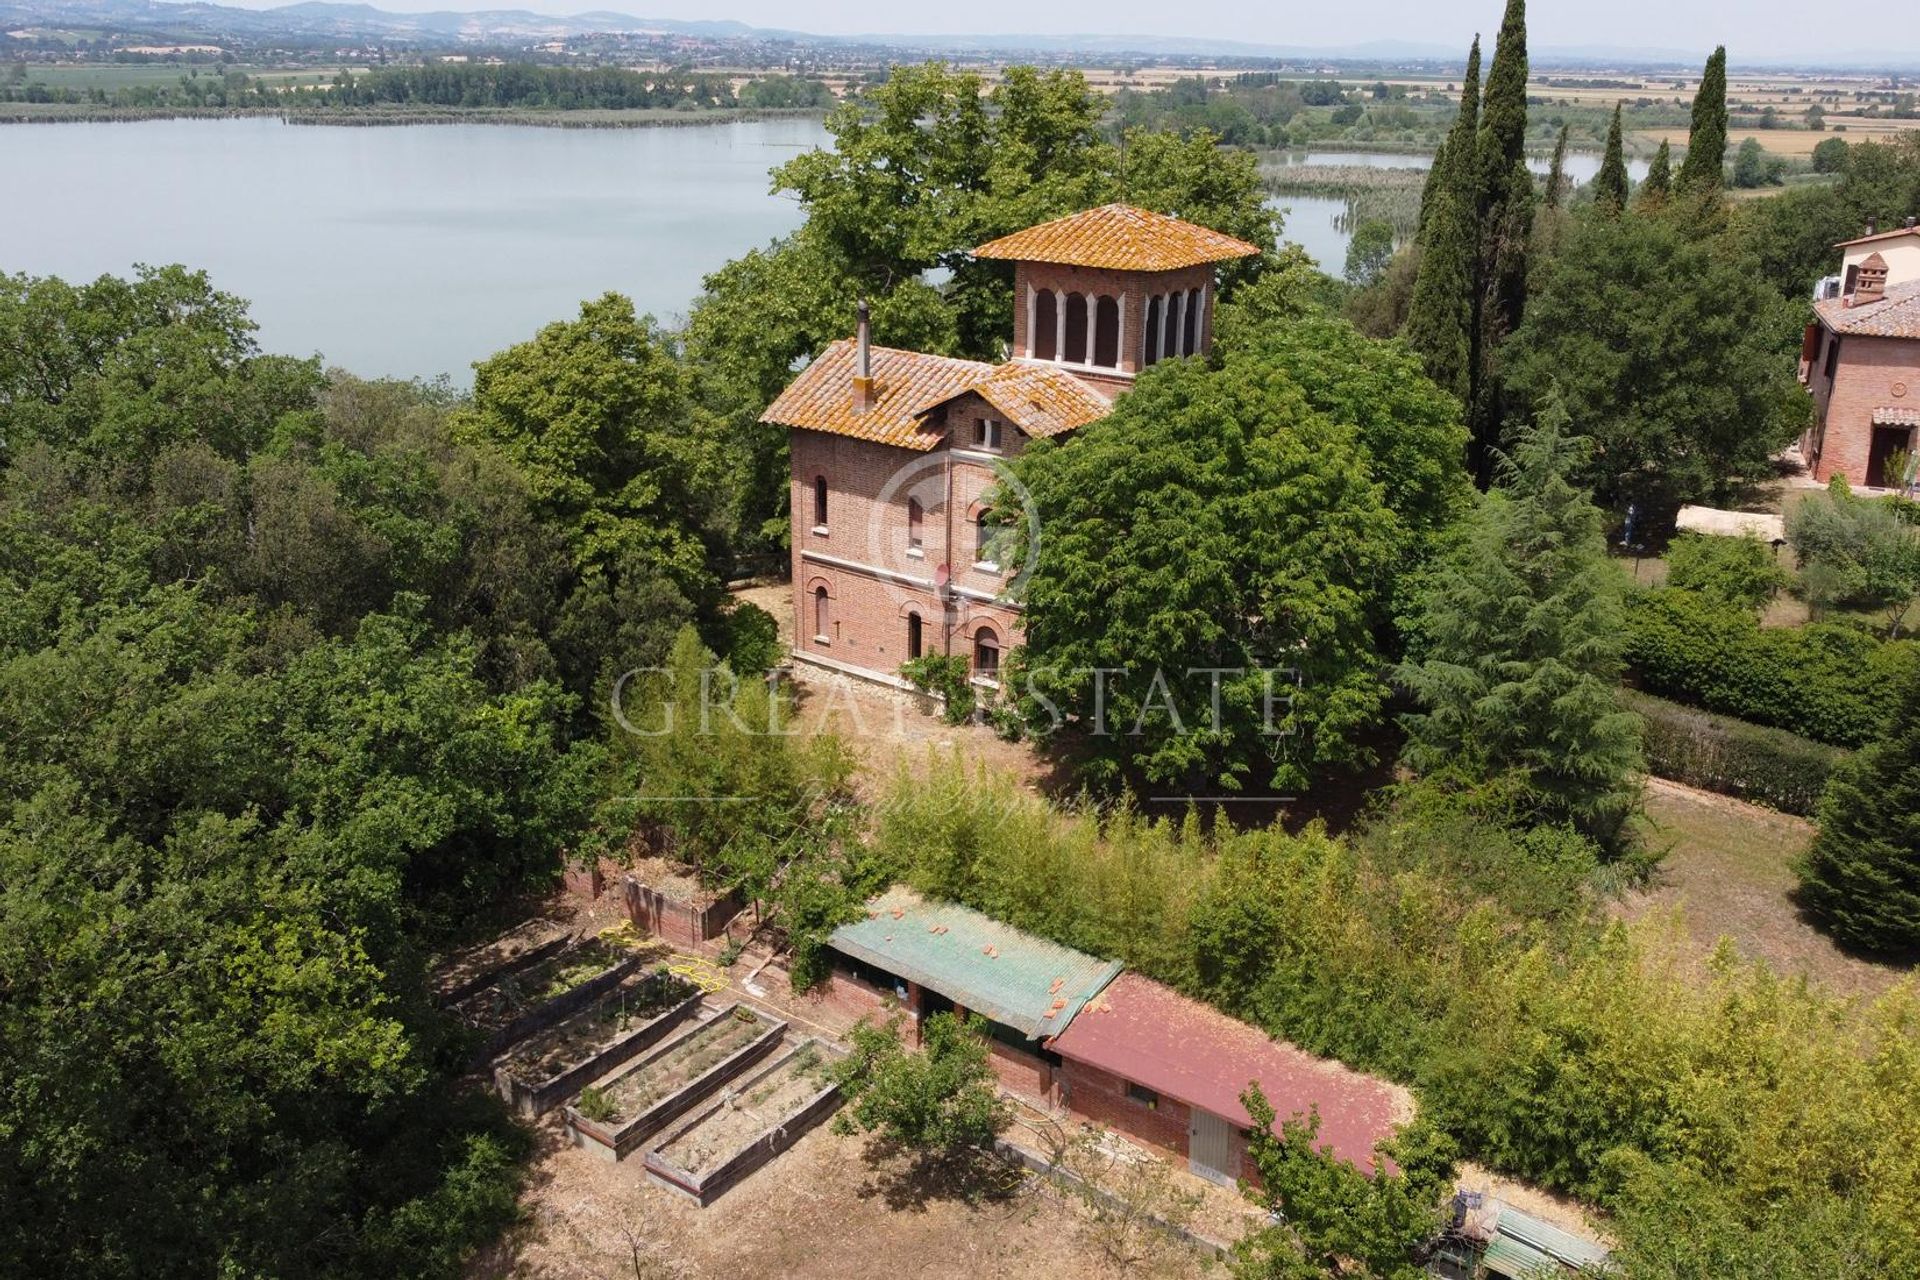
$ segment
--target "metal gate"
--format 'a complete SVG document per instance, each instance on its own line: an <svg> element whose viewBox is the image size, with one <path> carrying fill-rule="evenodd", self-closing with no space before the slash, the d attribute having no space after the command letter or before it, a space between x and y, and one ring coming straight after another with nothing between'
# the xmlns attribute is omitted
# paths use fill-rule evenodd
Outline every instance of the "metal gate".
<svg viewBox="0 0 1920 1280"><path fill-rule="evenodd" d="M1190 1170L1195 1174L1226 1186L1235 1186L1238 1174L1234 1140L1235 1134L1234 1126L1223 1118L1196 1107L1190 1111L1189 1159Z"/></svg>

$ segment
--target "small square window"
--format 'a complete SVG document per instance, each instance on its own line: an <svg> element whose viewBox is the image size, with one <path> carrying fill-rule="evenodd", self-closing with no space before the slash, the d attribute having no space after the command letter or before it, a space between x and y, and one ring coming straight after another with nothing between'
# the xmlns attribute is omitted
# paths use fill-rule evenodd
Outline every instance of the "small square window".
<svg viewBox="0 0 1920 1280"><path fill-rule="evenodd" d="M1157 1092L1135 1083L1127 1082L1126 1093L1128 1098L1150 1109L1156 1109L1159 1101L1159 1096Z"/></svg>
<svg viewBox="0 0 1920 1280"><path fill-rule="evenodd" d="M987 450L999 450L1002 446L1002 424L997 420L989 418L980 418L975 420L975 446Z"/></svg>

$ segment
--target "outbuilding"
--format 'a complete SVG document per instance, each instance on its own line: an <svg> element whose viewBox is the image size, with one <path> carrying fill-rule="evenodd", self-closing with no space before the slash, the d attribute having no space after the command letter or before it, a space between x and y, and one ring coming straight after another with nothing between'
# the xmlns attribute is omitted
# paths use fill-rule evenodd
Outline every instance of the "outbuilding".
<svg viewBox="0 0 1920 1280"><path fill-rule="evenodd" d="M1070 1025L1076 1013L1120 974L1121 965L1038 938L957 904L927 901L908 887L896 886L869 903L865 918L835 929L828 942L835 956L826 1001L849 1013L896 1003L917 1025L943 1010L976 1015L986 1022L996 1077L1008 1091L1046 1105L1054 1103L1058 1059L1044 1044Z"/></svg>
<svg viewBox="0 0 1920 1280"><path fill-rule="evenodd" d="M1123 973L1105 987L1048 1046L1060 1060L1060 1100L1070 1112L1186 1160L1193 1173L1226 1184L1258 1175L1247 1156L1251 1118L1239 1099L1250 1083L1257 1083L1276 1112L1275 1132L1282 1121L1318 1110L1317 1147L1370 1173L1376 1168L1375 1147L1413 1116L1411 1096L1393 1084L1314 1056L1139 974Z"/></svg>

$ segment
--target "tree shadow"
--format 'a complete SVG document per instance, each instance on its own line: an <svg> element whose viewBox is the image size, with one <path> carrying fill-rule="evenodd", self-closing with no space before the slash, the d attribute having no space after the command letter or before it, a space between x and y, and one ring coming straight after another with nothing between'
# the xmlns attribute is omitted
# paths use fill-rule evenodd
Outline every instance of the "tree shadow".
<svg viewBox="0 0 1920 1280"><path fill-rule="evenodd" d="M855 1193L863 1200L878 1198L892 1211L924 1212L936 1202L959 1202L976 1208L1011 1201L1026 1181L1024 1172L988 1149L966 1148L951 1152L910 1149L882 1137L872 1136L862 1145L861 1158L869 1174Z"/></svg>

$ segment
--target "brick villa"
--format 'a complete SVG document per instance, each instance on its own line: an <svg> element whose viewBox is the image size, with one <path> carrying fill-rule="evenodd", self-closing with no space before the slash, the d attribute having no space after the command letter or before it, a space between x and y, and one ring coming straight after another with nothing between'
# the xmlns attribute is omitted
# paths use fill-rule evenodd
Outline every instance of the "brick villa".
<svg viewBox="0 0 1920 1280"><path fill-rule="evenodd" d="M1920 420L1920 229L1910 217L1902 228L1877 233L1870 223L1865 236L1837 245L1844 256L1834 295L1815 301L1816 321L1807 327L1802 353L1801 378L1813 396L1816 422L1802 438L1801 449L1815 479L1823 483L1839 475L1855 486L1894 487L1902 478L1889 474L1887 463L1898 451L1914 452Z"/></svg>
<svg viewBox="0 0 1920 1280"><path fill-rule="evenodd" d="M795 658L896 685L902 663L928 654L965 654L975 681L995 682L1002 656L1021 636L1020 607L1006 597L1018 567L1000 565L988 533L987 502L1003 478L1003 464L1030 440L1060 436L1104 417L1140 370L1160 360L1204 353L1210 348L1217 264L1257 253L1256 246L1185 221L1114 203L1039 225L978 247L975 256L1013 262L1015 296L1010 360L995 364L872 346L863 303L855 338L832 343L771 405L761 420L790 430Z"/></svg>

